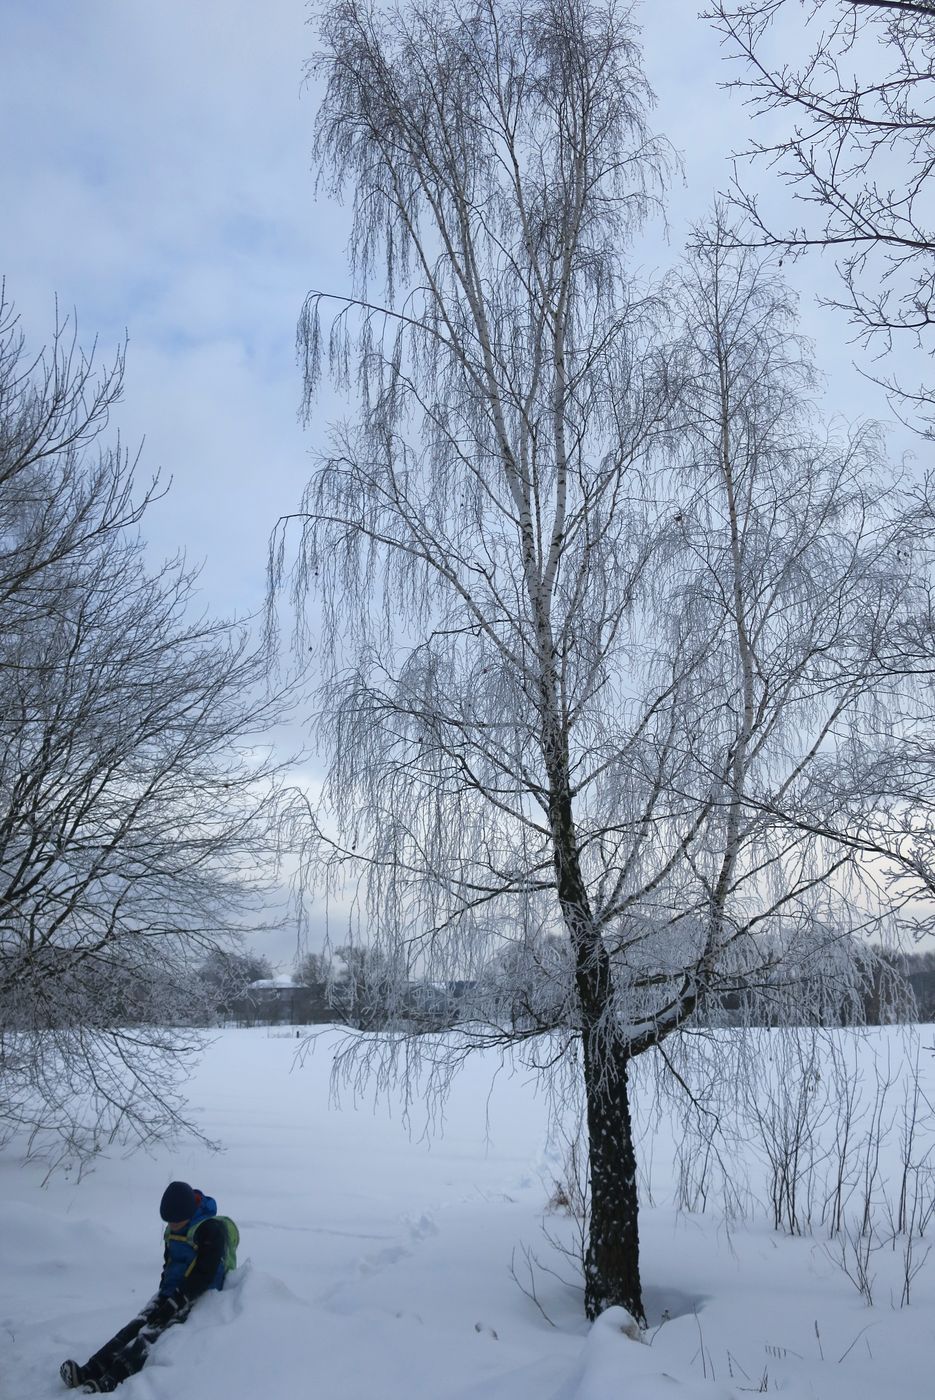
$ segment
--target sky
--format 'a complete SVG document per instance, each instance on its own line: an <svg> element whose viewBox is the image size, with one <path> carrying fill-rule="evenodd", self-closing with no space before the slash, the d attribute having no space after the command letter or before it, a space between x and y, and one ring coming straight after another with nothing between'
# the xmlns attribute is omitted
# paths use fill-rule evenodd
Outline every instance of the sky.
<svg viewBox="0 0 935 1400"><path fill-rule="evenodd" d="M202 561L205 599L214 612L251 611L262 600L265 541L276 517L301 494L309 442L297 423L299 388L294 352L295 325L303 297L313 279L342 279L340 217L316 206L308 161L313 104L302 96L302 64L313 43L301 3L250 4L242 0L161 0L157 5L131 0L0 0L0 47L10 56L0 93L0 160L4 192L0 264L31 339L47 335L56 295L63 311L76 309L83 341L98 337L102 359L127 335L129 339L125 393L117 421L131 447L145 439L141 469L172 476L172 492L147 518L145 533L166 554L182 546L192 560Z"/></svg>
<svg viewBox="0 0 935 1400"><path fill-rule="evenodd" d="M303 78L316 41L303 0L50 0L0 0L0 49L6 57L0 93L0 271L34 347L49 335L57 297L61 313L76 312L83 344L96 340L103 361L128 337L125 393L113 419L132 451L142 443L141 479L159 470L172 489L147 514L143 530L157 558L181 552L201 567L201 600L214 615L250 614L263 605L267 541L278 517L296 506L336 402L325 397L306 429L297 420L301 386L295 355L295 326L308 289L346 289L347 211L316 195L310 154L317 93ZM681 154L683 174L672 182L667 229L655 224L639 246L647 274L676 260L691 223L705 215L715 191L729 183L731 151L744 144L749 125L740 97L721 86L731 73L712 28L698 17L699 0L645 0L634 9L643 30L646 70L659 100L653 123ZM828 414L887 416L884 396L856 374L842 321L813 303L828 266L815 258L789 269L802 294L803 329L815 339L817 362L829 379ZM894 456L910 447L923 465L927 448L898 431L891 440Z"/></svg>
<svg viewBox="0 0 935 1400"><path fill-rule="evenodd" d="M304 83L303 68L316 43L303 0L158 0L0 0L0 46L8 58L0 91L0 155L4 211L0 226L0 267L33 344L48 334L56 296L62 311L76 310L83 342L97 338L102 359L127 335L129 341L125 394L115 420L132 449L142 442L141 474L161 470L172 489L147 517L145 532L157 554L182 550L201 564L204 602L214 613L251 612L263 601L266 540L278 516L296 505L330 412L327 399L307 430L297 420L300 386L295 356L295 325L308 288L345 288L346 211L315 195L310 151L317 92ZM640 249L647 262L668 263L729 176L728 154L740 143L748 122L738 96L718 86L730 74L710 26L697 16L698 0L657 0L637 5L650 79L660 98L654 122L682 155L684 173L669 193L669 240L655 227ZM842 323L811 305L810 294L825 269L817 262L792 270L805 289L803 325L818 341L818 361L830 377L832 407L847 413L885 414L885 402L852 372Z"/></svg>

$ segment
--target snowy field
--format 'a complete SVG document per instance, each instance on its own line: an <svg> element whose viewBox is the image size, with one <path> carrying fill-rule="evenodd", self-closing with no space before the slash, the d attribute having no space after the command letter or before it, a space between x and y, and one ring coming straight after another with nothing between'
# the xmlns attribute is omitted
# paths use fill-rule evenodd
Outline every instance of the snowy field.
<svg viewBox="0 0 935 1400"><path fill-rule="evenodd" d="M223 1144L218 1154L186 1143L148 1155L103 1155L79 1182L60 1172L43 1188L43 1169L7 1153L0 1160L0 1395L5 1400L42 1400L65 1395L56 1371L66 1355L83 1361L155 1291L161 1256L160 1195L169 1178L181 1177L212 1194L241 1227L241 1265L223 1292L201 1301L187 1324L166 1333L144 1371L120 1388L127 1400L469 1400L655 1400L774 1393L799 1400L856 1400L931 1396L935 1355L935 1257L924 1263L926 1240L917 1243L911 1305L900 1307L904 1259L902 1243L873 1252L874 1306L868 1306L819 1231L798 1239L774 1231L766 1215L728 1225L713 1201L704 1214L677 1211L674 1201L674 1127L661 1126L652 1144L652 1201L642 1214L642 1271L650 1328L643 1342L628 1339L611 1312L589 1330L573 1290L546 1272L535 1285L542 1312L510 1276L524 1243L549 1264L542 1226L572 1232L572 1222L545 1211L552 1187L546 1106L525 1072L492 1076L493 1063L475 1060L455 1082L443 1135L426 1142L383 1106L328 1103L333 1033L327 1031L303 1066L295 1067L296 1039L279 1030L224 1031L209 1047L189 1091L204 1133ZM899 1067L905 1046L895 1031L869 1032L860 1052ZM920 1061L930 1102L935 1086L930 1028L922 1028Z"/></svg>

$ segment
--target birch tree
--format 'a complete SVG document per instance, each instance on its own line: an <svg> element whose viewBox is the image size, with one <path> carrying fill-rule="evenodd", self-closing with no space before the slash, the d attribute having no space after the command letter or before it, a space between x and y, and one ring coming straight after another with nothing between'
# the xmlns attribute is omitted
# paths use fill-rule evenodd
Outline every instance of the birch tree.
<svg viewBox="0 0 935 1400"><path fill-rule="evenodd" d="M617 1303L642 1319L636 1164L628 1082L632 1062L692 1023L702 1003L759 974L774 976L777 946L801 959L825 901L856 874L853 852L789 822L786 811L812 791L816 764L875 693L875 648L906 584L890 557L900 528L873 510L874 435L833 443L812 437L804 396L813 374L793 344L788 303L755 266L699 259L665 297L683 309L667 323L661 300L638 295L625 267L628 236L658 198L666 149L645 126L651 102L627 17L592 0L373 9L345 0L323 13L318 157L328 190L353 194L355 294L337 301L327 341L321 323L325 292L311 294L300 327L309 407L326 360L340 383L359 389L358 414L335 428L295 517L280 523L270 555L273 587L284 577L297 528L292 579L301 646L317 645L322 675L316 724L329 767L320 807L302 810L305 878L358 892L368 939L396 969L401 1013L407 976L497 987L488 1004L462 1002L460 1032L430 1049L436 1067L476 1047L548 1038L544 1059L577 1062L586 1103L591 1219L583 1273L588 1316ZM412 1043L388 1032L373 1042L386 1067L411 1063ZM516 968L517 999L503 990L502 968Z"/></svg>

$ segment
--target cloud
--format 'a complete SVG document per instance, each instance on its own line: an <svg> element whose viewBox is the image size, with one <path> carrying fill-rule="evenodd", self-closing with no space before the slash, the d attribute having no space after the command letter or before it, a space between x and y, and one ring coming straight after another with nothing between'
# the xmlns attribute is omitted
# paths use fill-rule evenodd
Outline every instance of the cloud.
<svg viewBox="0 0 935 1400"><path fill-rule="evenodd" d="M191 561L203 561L202 600L215 614L252 611L262 603L267 539L278 516L296 506L336 400L324 397L308 432L296 423L300 386L294 355L295 322L309 287L346 288L347 210L315 201L310 154L316 93L303 90L303 63L316 44L300 0L118 0L5 0L0 10L0 43L6 56L0 95L0 159L5 208L0 225L0 268L34 342L47 335L56 293L65 309L77 307L85 341L99 332L103 357L129 334L126 395L114 418L131 450L145 437L141 476L159 468L174 481L168 498L154 506L143 527L156 558L184 549ZM675 180L669 203L671 242L666 247L658 225L639 250L648 268L673 261L688 229L729 177L728 152L744 141L741 100L717 87L729 75L712 29L698 20L696 0L669 0L641 7L648 74L661 99L652 121L684 154L686 181ZM818 360L832 375L833 400L846 411L885 413L885 403L855 376L841 318L814 309L810 296L827 267L816 258L791 271L804 293L805 329L818 340Z"/></svg>
<svg viewBox="0 0 935 1400"><path fill-rule="evenodd" d="M151 513L144 530L159 555L183 547L193 559L206 558L203 588L214 611L256 606L261 599L266 537L278 514L298 501L306 473L308 440L296 426L299 379L294 357L295 324L305 293L315 281L342 284L346 219L341 211L316 207L308 165L314 102L300 102L303 60L313 44L299 4L256 5L249 0L160 0L160 4L51 0L40 7L14 0L4 7L0 39L17 61L6 66L0 100L0 164L8 197L0 234L0 264L33 342L47 335L56 294L65 310L77 307L84 342L98 334L104 359L127 332L130 341L126 394L114 420L131 446L145 436L143 475L158 467L174 479L171 495Z"/></svg>

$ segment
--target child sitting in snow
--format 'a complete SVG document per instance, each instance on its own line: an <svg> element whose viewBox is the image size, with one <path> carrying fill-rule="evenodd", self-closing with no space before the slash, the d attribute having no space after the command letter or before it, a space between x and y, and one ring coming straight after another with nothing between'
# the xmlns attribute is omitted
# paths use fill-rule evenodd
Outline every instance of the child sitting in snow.
<svg viewBox="0 0 935 1400"><path fill-rule="evenodd" d="M158 1292L135 1317L82 1366L68 1359L60 1367L61 1379L70 1388L81 1386L85 1393L109 1392L144 1365L152 1344L168 1326L185 1321L195 1300L208 1290L222 1288L226 1273L236 1265L236 1247L239 1237L233 1222L217 1215L216 1202L184 1182L174 1181L167 1187L160 1204L160 1216L166 1223L164 1261Z"/></svg>

